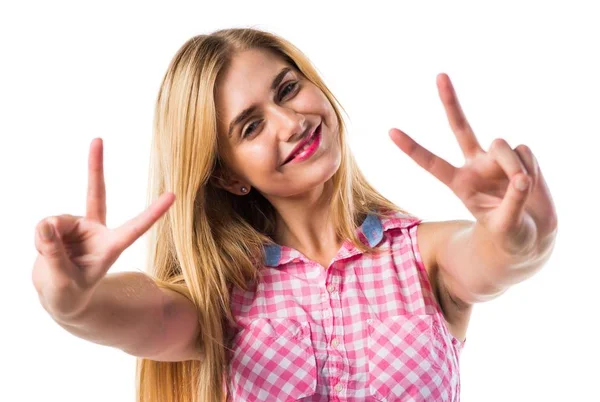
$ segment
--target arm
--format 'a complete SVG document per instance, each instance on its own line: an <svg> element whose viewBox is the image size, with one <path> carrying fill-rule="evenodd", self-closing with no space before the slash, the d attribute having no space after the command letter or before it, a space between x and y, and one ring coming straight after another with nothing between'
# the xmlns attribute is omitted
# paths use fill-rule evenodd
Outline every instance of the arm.
<svg viewBox="0 0 600 402"><path fill-rule="evenodd" d="M449 123L465 158L465 164L458 168L426 149L401 130L395 129L390 130L390 136L397 146L418 164L447 186L464 204L477 222L455 221L440 223L440 233L435 236L435 262L441 295L445 291L460 307L469 307L472 303L487 301L505 292L510 286L532 276L547 261L554 247L557 230L557 214L550 192L536 158L530 148L522 143L513 149L502 137L493 140L488 151L483 150L464 114L449 78L446 74L439 74L437 78L438 91L446 112Z"/></svg>
<svg viewBox="0 0 600 402"><path fill-rule="evenodd" d="M504 293L510 286L523 281L539 271L549 258L555 245L556 229L539 242L539 246L524 255L518 256L510 255L500 250L491 242L488 234L478 223L470 221L449 221L436 223L434 252L436 264L439 268L440 281L452 299L460 301L466 304L488 301Z"/></svg>
<svg viewBox="0 0 600 402"><path fill-rule="evenodd" d="M149 276L138 272L121 272L106 275L97 286L86 308L75 316L64 319L53 316L54 320L72 334L92 342L121 349L131 355L159 361L177 361L199 359L196 343L199 328L195 305L184 296L174 291L159 288Z"/></svg>

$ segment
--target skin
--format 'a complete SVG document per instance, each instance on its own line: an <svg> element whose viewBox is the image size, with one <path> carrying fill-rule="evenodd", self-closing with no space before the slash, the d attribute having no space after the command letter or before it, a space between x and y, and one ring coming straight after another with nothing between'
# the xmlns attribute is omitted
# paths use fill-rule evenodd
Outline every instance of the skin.
<svg viewBox="0 0 600 402"><path fill-rule="evenodd" d="M426 240L420 245L431 249L424 258L429 258L430 275L437 288L451 330L460 340L465 335L473 303L492 300L502 294L511 286L531 277L547 262L554 248L558 229L558 223L555 205L537 160L529 147L523 144L513 148L502 138L494 139L487 151L482 148L465 116L449 77L445 73L437 76L438 91L451 128L465 157L464 166L456 167L420 145L405 133L395 128L390 131L390 136L396 145L419 165L448 187L460 200L477 220L438 222L419 226L419 230Z"/></svg>
<svg viewBox="0 0 600 402"><path fill-rule="evenodd" d="M482 149L464 115L448 76L440 73L437 79L439 93L451 127L465 156L465 165L457 168L421 146L405 133L395 128L389 131L392 141L420 166L449 187L475 217L477 221L422 222L417 229L419 247L428 276L451 333L464 340L473 304L497 297L513 285L533 275L551 256L557 233L557 215L549 190L537 161L530 148L522 144L512 149L504 139L495 139L487 152ZM217 103L221 152L226 169L218 173L214 183L235 194L244 195L242 187L259 190L278 210L276 242L295 248L325 268L341 246L328 215L331 190L330 179L340 165L339 129L333 107L321 91L298 73L290 72L276 89L277 97L269 92L272 79L286 64L268 52L253 50L237 54L218 84ZM106 300L91 302L94 291L118 256L144 233L170 208L175 198L174 193L165 193L142 213L115 229L106 228L106 196L103 171L103 147L101 139L95 139L90 148L88 190L86 216L61 215L44 218L36 228L35 244L39 254L32 273L32 280L43 306L65 328L83 337L91 336L100 343L120 346L135 354L165 361L178 361L196 357L197 321L195 307L176 291L163 295L168 322L161 322L159 327L175 329L148 346L146 339L141 347L137 330L125 325L122 333L114 332L114 318L134 311L135 319L120 319L140 327L156 325L156 312L150 311L151 322L142 318L139 309L114 305L114 311L106 315ZM318 152L304 162L281 166L283 161L302 138L320 122L322 126L322 143ZM105 295L114 296L116 289L133 289L146 297L139 306L150 307L157 299L153 292L146 290L147 278L111 279ZM260 108L229 137L227 127L233 117L252 103L257 103ZM245 139L240 138L240 130L246 131L252 123L254 131ZM159 356L155 350L168 351ZM153 330L140 333L162 333ZM526 186L519 189L521 179Z"/></svg>
<svg viewBox="0 0 600 402"><path fill-rule="evenodd" d="M393 142L414 161L451 189L475 217L476 221L423 222L418 227L417 233L420 250L428 276L451 333L459 339L464 340L474 303L489 300L505 292L508 287L531 276L547 261L553 248L557 229L556 212L547 186L532 151L524 144L512 149L504 139L495 139L487 152L481 148L463 113L449 78L445 73L437 76L438 91L451 127L466 158L465 166L458 168L424 148L399 129L393 128L389 133ZM333 108L321 91L298 72L289 72L273 94L269 89L274 76L288 64L264 50L249 50L235 55L230 66L219 79L216 95L221 153L226 169L218 173L214 184L243 197L242 187L254 188L265 196L278 211L276 242L298 250L326 268L341 246L343 240L337 238L328 213L331 190L330 179L340 165L339 130ZM322 143L319 150L308 160L281 166L283 161L305 134L322 121ZM228 135L228 124L244 109L253 103L259 104L259 110ZM299 86L285 88L292 81L297 81ZM522 181L525 186L521 190L517 184Z"/></svg>
<svg viewBox="0 0 600 402"><path fill-rule="evenodd" d="M242 187L253 188L258 191L270 201L278 213L276 242L297 249L309 258L326 268L339 249L344 240L336 238L335 230L328 215L331 188L329 180L340 166L339 128L333 108L322 92L298 71L289 71L275 92L269 91L273 78L289 64L269 52L253 49L235 55L230 65L217 82L216 103L219 118L218 125L221 147L221 156L225 163L226 169L217 173L220 178L215 184L239 196L243 196ZM309 159L300 163L280 165L303 137L306 130L316 126L322 121L320 149ZM418 236L422 256L432 284L437 287L438 282L433 237L440 222L430 222L419 225ZM256 101L260 106L259 112L242 121L229 136L229 125L239 113ZM466 309L459 317L447 322L455 336L461 336L466 330L468 318ZM458 316L449 307L447 293L437 303L448 305L444 310L446 315Z"/></svg>
<svg viewBox="0 0 600 402"><path fill-rule="evenodd" d="M233 57L231 64L217 82L216 101L219 118L218 125L222 157L228 170L216 173L222 178L216 184L235 194L244 195L240 188L254 188L270 201L278 213L276 238L277 242L297 249L322 265L326 267L343 242L336 238L335 231L328 216L331 183L330 179L339 167L341 159L339 140L339 129L333 107L320 89L295 70L288 72L275 91L271 93L270 88L274 77L289 64L267 51L254 49L239 53ZM308 160L281 165L299 142L315 128L321 123L321 143L318 150ZM253 103L259 104L259 110L234 128L231 136L227 135L230 123L238 114Z"/></svg>

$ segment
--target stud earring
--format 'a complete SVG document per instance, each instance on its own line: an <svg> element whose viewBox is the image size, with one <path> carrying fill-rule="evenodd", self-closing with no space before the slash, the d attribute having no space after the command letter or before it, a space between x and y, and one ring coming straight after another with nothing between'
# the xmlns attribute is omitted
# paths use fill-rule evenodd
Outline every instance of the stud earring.
<svg viewBox="0 0 600 402"><path fill-rule="evenodd" d="M247 193L248 191L248 189L247 188L243 186L242 188L241 186L241 192L243 193Z"/></svg>

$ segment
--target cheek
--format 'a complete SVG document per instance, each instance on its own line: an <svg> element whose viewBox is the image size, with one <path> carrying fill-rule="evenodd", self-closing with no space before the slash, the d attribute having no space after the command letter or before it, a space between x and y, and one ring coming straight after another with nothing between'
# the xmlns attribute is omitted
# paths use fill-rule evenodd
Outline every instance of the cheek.
<svg viewBox="0 0 600 402"><path fill-rule="evenodd" d="M275 150L258 141L254 141L249 143L244 147L243 151L238 154L237 159L238 164L249 178L256 177L256 175L267 171L271 171L275 165L276 154Z"/></svg>
<svg viewBox="0 0 600 402"><path fill-rule="evenodd" d="M329 129L337 131L338 127L337 116L333 107L329 101L323 93L319 93L317 97L313 101L313 105L319 105L320 114L324 116L325 120L325 123Z"/></svg>

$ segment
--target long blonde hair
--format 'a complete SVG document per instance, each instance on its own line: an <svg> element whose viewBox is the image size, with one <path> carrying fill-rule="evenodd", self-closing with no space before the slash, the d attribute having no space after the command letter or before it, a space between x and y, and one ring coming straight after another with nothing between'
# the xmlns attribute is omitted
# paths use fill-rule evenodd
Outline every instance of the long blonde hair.
<svg viewBox="0 0 600 402"><path fill-rule="evenodd" d="M222 401L226 395L223 388L228 383L227 326L235 322L229 306L231 285L246 289L246 283L257 279L263 256L263 245L271 243L275 219L274 207L255 189L242 198L216 187L209 180L221 163L218 152L217 117L214 94L218 76L227 66L236 52L254 48L269 49L296 68L322 91L331 103L337 116L341 149L341 165L332 178L331 214L339 239L349 239L364 252L373 250L360 241L354 231L368 212L382 216L391 211L405 212L381 195L368 183L359 169L347 145L345 124L340 111L342 107L327 87L307 57L288 41L272 33L252 28L233 28L191 37L175 54L162 81L156 103L150 167L148 206L167 190L176 193L175 202L164 216L150 229L147 271L160 286L174 290L188 297L197 308L200 333L196 343L203 359L175 362L162 362L138 358L136 368L137 401L142 402L176 402Z"/></svg>

